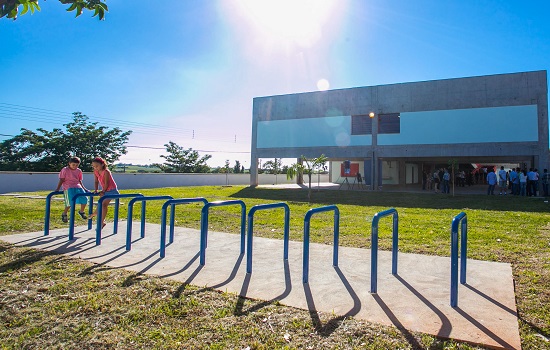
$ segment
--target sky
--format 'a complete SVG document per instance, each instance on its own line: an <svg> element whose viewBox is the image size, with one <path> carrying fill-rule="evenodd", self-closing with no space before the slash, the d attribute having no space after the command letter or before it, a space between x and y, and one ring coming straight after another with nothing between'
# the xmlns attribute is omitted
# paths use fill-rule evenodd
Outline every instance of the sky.
<svg viewBox="0 0 550 350"><path fill-rule="evenodd" d="M170 141L212 156L207 165L222 167L227 159L232 167L237 160L248 169L250 161L253 98L258 97L323 90L540 70L548 70L550 65L550 1L464 0L390 0L384 1L362 0L166 0L153 2L142 0L105 0L110 8L103 22L85 12L78 18L57 0L40 1L41 12L20 16L16 21L0 18L0 141L19 134L22 128L53 130L72 120L71 112L82 112L101 125L133 131L128 143L128 153L120 158L120 162L139 164L162 162L161 154L165 154L164 144Z"/></svg>

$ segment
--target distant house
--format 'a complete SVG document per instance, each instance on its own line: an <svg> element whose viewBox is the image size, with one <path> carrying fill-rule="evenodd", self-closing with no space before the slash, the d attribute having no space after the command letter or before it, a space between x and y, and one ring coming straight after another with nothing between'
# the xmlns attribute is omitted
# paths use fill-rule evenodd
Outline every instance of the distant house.
<svg viewBox="0 0 550 350"><path fill-rule="evenodd" d="M529 167L548 168L549 155L547 71L536 71L505 74L363 87L253 98L253 109L250 184L258 185L258 158L281 158L316 157L323 154L330 158L331 181L340 181L342 164L346 159L358 165L365 184L375 189L382 185L400 185L422 182L422 171L432 171L437 164L447 164L451 160L458 163L491 164L516 164Z"/></svg>

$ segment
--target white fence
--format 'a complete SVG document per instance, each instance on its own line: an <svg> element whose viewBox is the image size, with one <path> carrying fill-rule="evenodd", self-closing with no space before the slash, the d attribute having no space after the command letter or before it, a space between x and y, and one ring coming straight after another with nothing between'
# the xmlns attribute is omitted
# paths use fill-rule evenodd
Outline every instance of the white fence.
<svg viewBox="0 0 550 350"><path fill-rule="evenodd" d="M250 174L178 174L156 173L114 173L113 175L119 189L161 188L166 187L199 186L247 185L250 184ZM55 190L58 180L58 173L0 172L0 193L42 191ZM285 174L274 175L270 174L259 174L259 185L293 183L297 180L287 180ZM94 190L94 178L92 173L84 173L84 178L83 183L89 189ZM314 180L322 182L328 182L330 177L327 175L314 176Z"/></svg>

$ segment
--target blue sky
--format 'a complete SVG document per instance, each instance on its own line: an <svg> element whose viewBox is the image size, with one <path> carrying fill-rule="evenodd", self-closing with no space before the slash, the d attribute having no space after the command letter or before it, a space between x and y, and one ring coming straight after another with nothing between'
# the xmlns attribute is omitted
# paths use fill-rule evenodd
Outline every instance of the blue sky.
<svg viewBox="0 0 550 350"><path fill-rule="evenodd" d="M21 128L35 129L41 127L50 130L71 120L71 112L80 111L101 124L134 130L128 145L132 146L120 161L143 164L161 161L162 146L169 141L213 155L208 165L219 166L228 158L232 166L237 159L248 168L250 161L250 141L253 97L319 90L319 80L326 79L331 89L549 69L550 59L550 0L523 1L352 0L243 0L181 1L107 0L109 11L105 21L99 21L88 12L77 18L56 0L40 1L41 12L20 17L15 21L0 19L0 135L17 135Z"/></svg>

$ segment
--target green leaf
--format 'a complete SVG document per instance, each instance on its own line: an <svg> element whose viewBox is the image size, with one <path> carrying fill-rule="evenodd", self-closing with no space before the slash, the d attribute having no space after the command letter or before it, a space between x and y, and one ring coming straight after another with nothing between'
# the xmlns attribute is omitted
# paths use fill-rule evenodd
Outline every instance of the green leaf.
<svg viewBox="0 0 550 350"><path fill-rule="evenodd" d="M29 10L29 6L28 3L24 2L23 4L22 2L23 8L23 9L21 13L21 15L22 15L26 14Z"/></svg>
<svg viewBox="0 0 550 350"><path fill-rule="evenodd" d="M75 3L74 3L65 11L73 11L77 8L77 4Z"/></svg>

